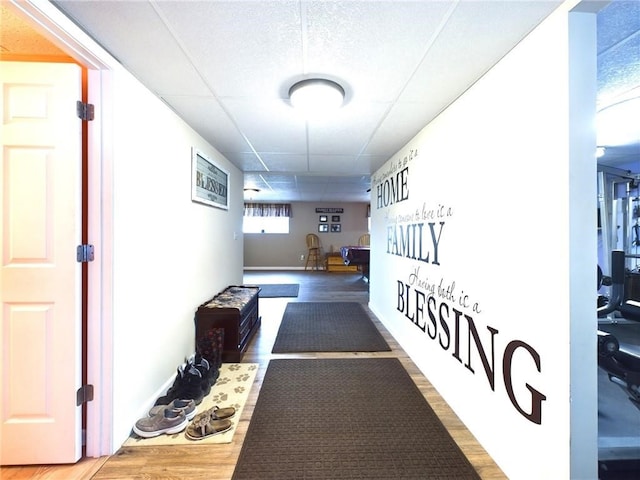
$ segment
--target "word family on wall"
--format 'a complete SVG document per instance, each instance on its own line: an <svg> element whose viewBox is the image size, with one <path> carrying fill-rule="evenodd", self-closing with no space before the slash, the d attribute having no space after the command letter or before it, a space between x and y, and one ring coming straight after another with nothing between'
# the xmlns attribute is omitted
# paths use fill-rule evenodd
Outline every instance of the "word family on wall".
<svg viewBox="0 0 640 480"><path fill-rule="evenodd" d="M540 353L530 344L520 339L498 342L505 347L498 351L496 339L500 334L499 328L486 322L488 312L484 312L479 299L472 299L472 295L459 286L464 283L464 272L449 272L445 280L447 260L441 247L451 240L447 235L451 222L455 222L461 208L436 201L428 203L423 198L411 201L411 162L418 157L418 149L410 149L406 155L391 161L387 168L373 177L375 208L384 212L386 238L384 253L410 264L404 278L396 278L393 285L397 311L401 319L410 322L423 335L426 343L443 352L447 352L451 361L473 374L485 375L487 387L496 392L496 381L501 381L509 401L518 413L534 424L542 424L543 403L547 396L525 381L526 399L520 394L516 395L516 382L523 382L522 375L518 369L524 355L539 374L543 371ZM517 354L520 362L513 362Z"/></svg>

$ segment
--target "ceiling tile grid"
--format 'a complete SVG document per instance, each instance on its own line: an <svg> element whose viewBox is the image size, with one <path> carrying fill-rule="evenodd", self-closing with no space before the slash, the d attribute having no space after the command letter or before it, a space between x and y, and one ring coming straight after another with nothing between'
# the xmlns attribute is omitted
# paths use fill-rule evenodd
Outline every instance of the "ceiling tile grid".
<svg viewBox="0 0 640 480"><path fill-rule="evenodd" d="M265 187L253 199L279 199L283 201L332 199L329 185L371 174L494 65L560 4L562 0L452 0L430 1L404 0L206 0L200 1L148 0L126 1L95 0L91 1L65 0L54 3L90 35L245 174L245 183L258 182ZM599 103L617 101L640 88L640 34L640 1L615 0L598 13L599 62ZM289 87L296 81L314 76L338 81L346 91L344 107L327 121L302 120L287 100ZM354 196L365 202L371 197L354 186ZM603 160L614 165L618 158L609 153ZM250 172L265 172L257 178ZM336 194L334 201L347 198Z"/></svg>
<svg viewBox="0 0 640 480"><path fill-rule="evenodd" d="M284 68L291 76L299 71L301 48L300 25L298 2L288 1L216 1L188 2L185 9L185 2L158 2L158 8L164 15L174 34L211 87L214 94L220 98L277 99Z"/></svg>

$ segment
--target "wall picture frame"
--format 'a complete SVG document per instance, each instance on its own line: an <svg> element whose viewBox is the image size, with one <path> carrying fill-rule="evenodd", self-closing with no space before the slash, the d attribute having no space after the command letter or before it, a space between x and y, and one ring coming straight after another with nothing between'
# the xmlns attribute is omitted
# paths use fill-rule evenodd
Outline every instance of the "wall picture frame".
<svg viewBox="0 0 640 480"><path fill-rule="evenodd" d="M324 223L326 223L328 220L328 216L326 215L320 215L319 218L319 222Z"/></svg>
<svg viewBox="0 0 640 480"><path fill-rule="evenodd" d="M194 147L192 153L191 200L195 202L225 210L229 210L229 199L228 195L229 181L229 173L217 164L202 152Z"/></svg>
<svg viewBox="0 0 640 480"><path fill-rule="evenodd" d="M330 231L329 230L329 225L325 223L326 224L319 224L318 227L318 232L323 233Z"/></svg>
<svg viewBox="0 0 640 480"><path fill-rule="evenodd" d="M337 233L341 232L341 224L331 224L331 232L333 233Z"/></svg>

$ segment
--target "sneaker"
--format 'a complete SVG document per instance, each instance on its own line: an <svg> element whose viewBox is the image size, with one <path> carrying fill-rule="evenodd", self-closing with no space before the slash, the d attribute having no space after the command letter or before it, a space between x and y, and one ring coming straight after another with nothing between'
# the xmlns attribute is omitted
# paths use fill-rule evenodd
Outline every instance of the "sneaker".
<svg viewBox="0 0 640 480"><path fill-rule="evenodd" d="M161 405L168 405L173 399L177 398L176 395L177 391L181 388L180 386L183 381L184 375L184 366L179 366L177 369L177 373L173 383L171 387L167 390L166 395L157 399L155 403L156 406Z"/></svg>
<svg viewBox="0 0 640 480"><path fill-rule="evenodd" d="M211 371L209 362L205 358L198 354L196 354L194 358L188 361L200 372L202 377L202 382L201 386L203 391L203 395L206 396L210 394L212 383L210 383Z"/></svg>
<svg viewBox="0 0 640 480"><path fill-rule="evenodd" d="M152 408L149 412L149 416L152 416L160 414L164 414L164 409L179 410L184 411L185 415L188 420L192 420L197 412L197 408L194 400L190 399L174 399L170 404L166 405L157 405Z"/></svg>
<svg viewBox="0 0 640 480"><path fill-rule="evenodd" d="M203 358L196 355L196 357L188 361L195 367L196 367L202 376L202 392L205 397L211 393L211 385L209 382L209 363L206 358Z"/></svg>
<svg viewBox="0 0 640 480"><path fill-rule="evenodd" d="M134 432L141 437L146 438L150 438L158 436L162 434L174 434L183 431L187 426L189 422L185 415L184 411L165 408L161 414L143 418L137 421L133 428Z"/></svg>
<svg viewBox="0 0 640 480"><path fill-rule="evenodd" d="M194 366L188 363L184 368L179 367L177 376L173 386L168 390L166 395L157 399L154 405L167 405L176 399L192 399L197 406L202 402L204 395L202 388L202 376L199 370Z"/></svg>

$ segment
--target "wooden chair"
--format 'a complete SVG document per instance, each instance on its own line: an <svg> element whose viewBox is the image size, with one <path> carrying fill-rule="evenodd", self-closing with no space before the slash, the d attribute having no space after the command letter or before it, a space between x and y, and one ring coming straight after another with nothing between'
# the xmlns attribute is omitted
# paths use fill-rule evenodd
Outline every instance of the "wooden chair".
<svg viewBox="0 0 640 480"><path fill-rule="evenodd" d="M315 265L315 270L319 270L322 262L321 254L321 250L320 239L316 234L311 233L306 235L306 242L308 251L305 266L306 271L308 267L310 263L313 268Z"/></svg>
<svg viewBox="0 0 640 480"><path fill-rule="evenodd" d="M358 245L361 246L370 246L370 234L366 233L368 234L365 234L361 235L358 241Z"/></svg>

